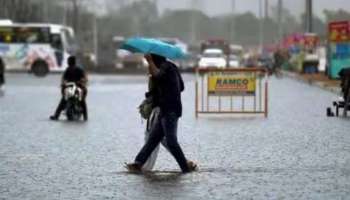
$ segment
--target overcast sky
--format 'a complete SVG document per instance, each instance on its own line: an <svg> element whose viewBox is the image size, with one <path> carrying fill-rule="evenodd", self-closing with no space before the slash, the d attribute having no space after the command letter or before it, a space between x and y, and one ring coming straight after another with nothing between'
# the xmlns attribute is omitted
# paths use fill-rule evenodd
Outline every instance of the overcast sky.
<svg viewBox="0 0 350 200"><path fill-rule="evenodd" d="M211 16L213 16L230 13L231 9L231 4L232 0L196 0L198 3L198 8L206 13ZM331 9L336 10L341 8L350 11L350 0L314 0L314 13L323 18L323 9ZM162 13L167 9L186 9L191 8L191 4L192 0L152 0L154 1L158 1L158 7ZM258 15L259 11L259 0L236 0L236 11L241 13L243 12L250 11ZM283 0L284 7L290 9L291 13L299 17L301 13L303 13L305 9L305 0ZM111 6L110 4L118 5L122 2L127 3L134 1L141 1L139 0L95 0L95 2L99 4L103 4L103 2L109 2L104 4L105 8ZM276 6L278 0L269 0L270 7ZM99 11L104 10L102 5L97 7L99 7ZM96 5L92 7L96 8Z"/></svg>
<svg viewBox="0 0 350 200"><path fill-rule="evenodd" d="M204 11L210 15L217 15L230 12L232 0L197 0L199 3L201 8L200 9ZM318 15L322 15L322 11L325 9L337 9L342 8L350 11L350 0L314 0L314 12ZM170 9L183 8L188 8L191 4L191 0L158 0L160 10L163 11L168 8ZM259 0L236 0L236 8L238 12L252 11L258 15L259 5ZM292 11L293 14L299 15L304 11L305 7L305 0L284 0L284 6ZM277 0L269 0L270 6L277 5Z"/></svg>

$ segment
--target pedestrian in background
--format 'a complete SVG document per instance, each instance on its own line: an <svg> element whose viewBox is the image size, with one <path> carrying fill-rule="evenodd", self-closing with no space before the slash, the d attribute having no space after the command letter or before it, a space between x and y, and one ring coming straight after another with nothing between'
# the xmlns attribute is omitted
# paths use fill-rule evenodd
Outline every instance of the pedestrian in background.
<svg viewBox="0 0 350 200"><path fill-rule="evenodd" d="M349 68L345 68L340 71L339 74L341 81L341 88L343 95L344 101L346 101L349 95L350 89L350 66Z"/></svg>
<svg viewBox="0 0 350 200"><path fill-rule="evenodd" d="M1 57L0 58L0 89L2 89L4 84L5 84L5 65Z"/></svg>

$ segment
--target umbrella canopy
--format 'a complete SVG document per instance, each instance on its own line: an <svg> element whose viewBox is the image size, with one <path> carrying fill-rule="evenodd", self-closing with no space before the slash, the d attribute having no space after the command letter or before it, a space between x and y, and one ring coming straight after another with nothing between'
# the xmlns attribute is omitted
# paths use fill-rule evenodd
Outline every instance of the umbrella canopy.
<svg viewBox="0 0 350 200"><path fill-rule="evenodd" d="M161 41L156 39L146 38L131 38L127 40L126 40L120 48L126 50L130 51L134 53L150 54L154 54L162 56L171 59L181 59L185 57L185 53L178 47Z"/></svg>

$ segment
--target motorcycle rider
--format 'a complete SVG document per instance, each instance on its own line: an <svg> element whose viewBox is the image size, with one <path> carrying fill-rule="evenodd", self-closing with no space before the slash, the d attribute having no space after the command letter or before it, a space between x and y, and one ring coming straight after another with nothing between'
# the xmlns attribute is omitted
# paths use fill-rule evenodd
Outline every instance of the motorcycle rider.
<svg viewBox="0 0 350 200"><path fill-rule="evenodd" d="M86 102L87 90L87 80L88 82L87 76L84 70L80 68L76 65L76 57L71 55L68 59L68 67L64 73L62 77L61 89L62 97L54 115L50 116L51 121L52 120L58 120L61 112L65 109L67 103L64 97L64 93L65 85L68 82L74 82L83 92L83 97L81 102L83 111L83 115L84 121L88 121L88 114Z"/></svg>

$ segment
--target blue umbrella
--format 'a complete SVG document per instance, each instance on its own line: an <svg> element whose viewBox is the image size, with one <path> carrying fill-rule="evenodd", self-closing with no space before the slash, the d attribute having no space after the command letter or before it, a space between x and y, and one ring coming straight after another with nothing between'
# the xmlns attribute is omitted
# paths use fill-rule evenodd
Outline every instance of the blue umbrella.
<svg viewBox="0 0 350 200"><path fill-rule="evenodd" d="M137 38L131 38L125 41L121 47L119 48L130 51L134 53L150 54L154 54L162 56L171 59L181 59L185 57L185 53L178 47L161 41L159 40L148 38L141 38L135 37Z"/></svg>

